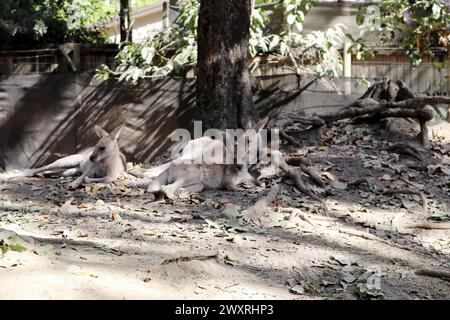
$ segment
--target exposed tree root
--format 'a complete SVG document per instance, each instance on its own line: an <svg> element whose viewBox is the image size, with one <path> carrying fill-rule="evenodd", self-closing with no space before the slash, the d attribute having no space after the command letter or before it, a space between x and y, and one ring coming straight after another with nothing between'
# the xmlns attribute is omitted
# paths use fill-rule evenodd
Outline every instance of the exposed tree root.
<svg viewBox="0 0 450 320"><path fill-rule="evenodd" d="M420 152L419 148L418 148L411 143L396 143L394 144L389 146L385 148L385 150L390 151L399 151L399 152L413 157L417 159L418 160L423 160L421 156L420 157Z"/></svg>
<svg viewBox="0 0 450 320"><path fill-rule="evenodd" d="M354 120L353 123L370 123L377 122L386 118L409 118L416 119L420 125L420 132L418 136L420 142L425 148L428 144L428 121L432 119L434 115L433 107L437 105L450 105L450 97L444 96L420 96L415 94L401 81L382 81L371 86L361 98L353 102L341 109L333 113L319 116L286 115L287 120L283 119L279 119L274 123L281 128L296 123L311 125L314 128L321 128L326 124L336 121L350 118Z"/></svg>
<svg viewBox="0 0 450 320"><path fill-rule="evenodd" d="M301 145L300 143L291 136L289 134L288 135L284 129L279 129L280 137L288 142L292 145L296 147L300 147Z"/></svg>
<svg viewBox="0 0 450 320"><path fill-rule="evenodd" d="M279 188L278 183L270 188L270 190L267 195L257 200L254 205L242 211L242 214L246 217L252 217L256 215L264 213L267 210L271 203L275 201L277 197L279 190Z"/></svg>
<svg viewBox="0 0 450 320"><path fill-rule="evenodd" d="M421 269L415 271L416 274L419 275L439 278L446 281L450 281L450 272L448 271L442 270L438 270L426 268Z"/></svg>
<svg viewBox="0 0 450 320"><path fill-rule="evenodd" d="M322 202L322 199L321 199L311 191L311 190L304 182L299 172L298 172L287 164L283 158L281 158L279 162L279 166L282 171L290 178L291 178L295 185L298 190L308 196L317 201Z"/></svg>
<svg viewBox="0 0 450 320"><path fill-rule="evenodd" d="M391 195L406 194L410 194L419 196L421 198L422 206L424 210L427 210L427 201L425 196L423 192L419 191L410 190L406 189L399 189L395 190L385 190L380 193L383 195Z"/></svg>
<svg viewBox="0 0 450 320"><path fill-rule="evenodd" d="M312 181L318 185L318 186L323 187L326 185L320 176L316 171L309 167L309 164L305 161L299 156L297 156L289 155L285 160L288 165L298 166L303 172L309 176Z"/></svg>

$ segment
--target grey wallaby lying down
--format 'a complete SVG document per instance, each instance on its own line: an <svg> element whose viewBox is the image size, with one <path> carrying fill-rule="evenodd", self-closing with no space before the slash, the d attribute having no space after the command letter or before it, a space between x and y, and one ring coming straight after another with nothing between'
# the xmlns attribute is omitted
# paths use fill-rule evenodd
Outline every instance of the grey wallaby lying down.
<svg viewBox="0 0 450 320"><path fill-rule="evenodd" d="M250 166L244 162L239 162L245 164L229 164L213 163L209 164L203 163L199 164L195 164L195 160L214 149L224 151L231 147L225 145L221 140L216 140L209 137L203 137L198 139L192 140L184 147L181 153L181 157L170 162L150 170L148 175L143 175L146 181L147 191L153 193L162 191L169 198L176 198L180 192L185 192L189 193L200 192L205 189L216 189L239 190L238 185L242 183L247 183L258 184L257 180L248 172ZM264 118L252 129L246 131L242 137L238 140L238 144L249 137L258 139L260 131L267 123L268 118ZM189 164L179 160L192 160Z"/></svg>
<svg viewBox="0 0 450 320"><path fill-rule="evenodd" d="M48 165L38 168L25 170L24 176L33 176L39 173L46 175L54 175L66 177L81 174L81 176L74 181L69 186L74 189L84 182L98 182L109 183L114 181L122 175L126 170L126 161L125 157L119 150L117 140L121 130L122 126L117 127L109 133L98 126L95 126L95 131L100 138L95 146L84 150L79 153L62 158Z"/></svg>

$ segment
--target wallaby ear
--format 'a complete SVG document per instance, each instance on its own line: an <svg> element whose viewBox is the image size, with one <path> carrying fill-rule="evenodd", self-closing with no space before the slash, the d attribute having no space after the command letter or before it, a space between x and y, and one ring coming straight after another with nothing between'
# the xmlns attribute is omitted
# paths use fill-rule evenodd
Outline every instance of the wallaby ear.
<svg viewBox="0 0 450 320"><path fill-rule="evenodd" d="M117 140L120 134L123 127L123 125L121 125L117 127L111 131L110 136L115 140Z"/></svg>
<svg viewBox="0 0 450 320"><path fill-rule="evenodd" d="M97 125L95 125L94 129L96 133L100 138L107 137L109 135L108 132L107 132Z"/></svg>
<svg viewBox="0 0 450 320"><path fill-rule="evenodd" d="M258 132L265 127L269 120L269 117L267 116L261 120L257 123L255 127L255 131Z"/></svg>

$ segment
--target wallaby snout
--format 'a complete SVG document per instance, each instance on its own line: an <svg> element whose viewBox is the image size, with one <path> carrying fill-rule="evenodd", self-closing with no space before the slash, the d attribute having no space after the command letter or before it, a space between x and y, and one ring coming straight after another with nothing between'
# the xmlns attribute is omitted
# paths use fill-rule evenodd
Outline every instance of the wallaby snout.
<svg viewBox="0 0 450 320"><path fill-rule="evenodd" d="M96 162L96 154L94 153L93 152L89 158L90 161L94 163Z"/></svg>

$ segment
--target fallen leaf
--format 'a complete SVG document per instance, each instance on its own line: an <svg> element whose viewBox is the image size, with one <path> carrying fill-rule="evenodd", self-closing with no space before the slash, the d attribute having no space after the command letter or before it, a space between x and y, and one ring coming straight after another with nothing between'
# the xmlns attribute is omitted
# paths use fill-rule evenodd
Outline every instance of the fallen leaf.
<svg viewBox="0 0 450 320"><path fill-rule="evenodd" d="M331 181L335 181L336 179L333 174L332 174L329 172L323 172L322 175L323 176L327 178L327 179Z"/></svg>
<svg viewBox="0 0 450 320"><path fill-rule="evenodd" d="M354 275L348 272L340 271L338 271L338 275L344 282L349 284L354 282L358 279Z"/></svg>
<svg viewBox="0 0 450 320"><path fill-rule="evenodd" d="M78 230L77 236L80 237L88 237L88 233L80 230L79 232Z"/></svg>
<svg viewBox="0 0 450 320"><path fill-rule="evenodd" d="M302 285L298 284L296 285L291 288L290 289L291 292L297 294L303 294L305 293L305 289Z"/></svg>
<svg viewBox="0 0 450 320"><path fill-rule="evenodd" d="M114 211L111 215L111 221L118 221L122 220L121 216L117 213L115 212Z"/></svg>
<svg viewBox="0 0 450 320"><path fill-rule="evenodd" d="M389 181L391 180L391 176L389 174L385 174L377 178L381 181Z"/></svg>
<svg viewBox="0 0 450 320"><path fill-rule="evenodd" d="M340 190L345 190L347 189L347 185L348 184L344 183L337 181L333 181L331 184L332 188Z"/></svg>

